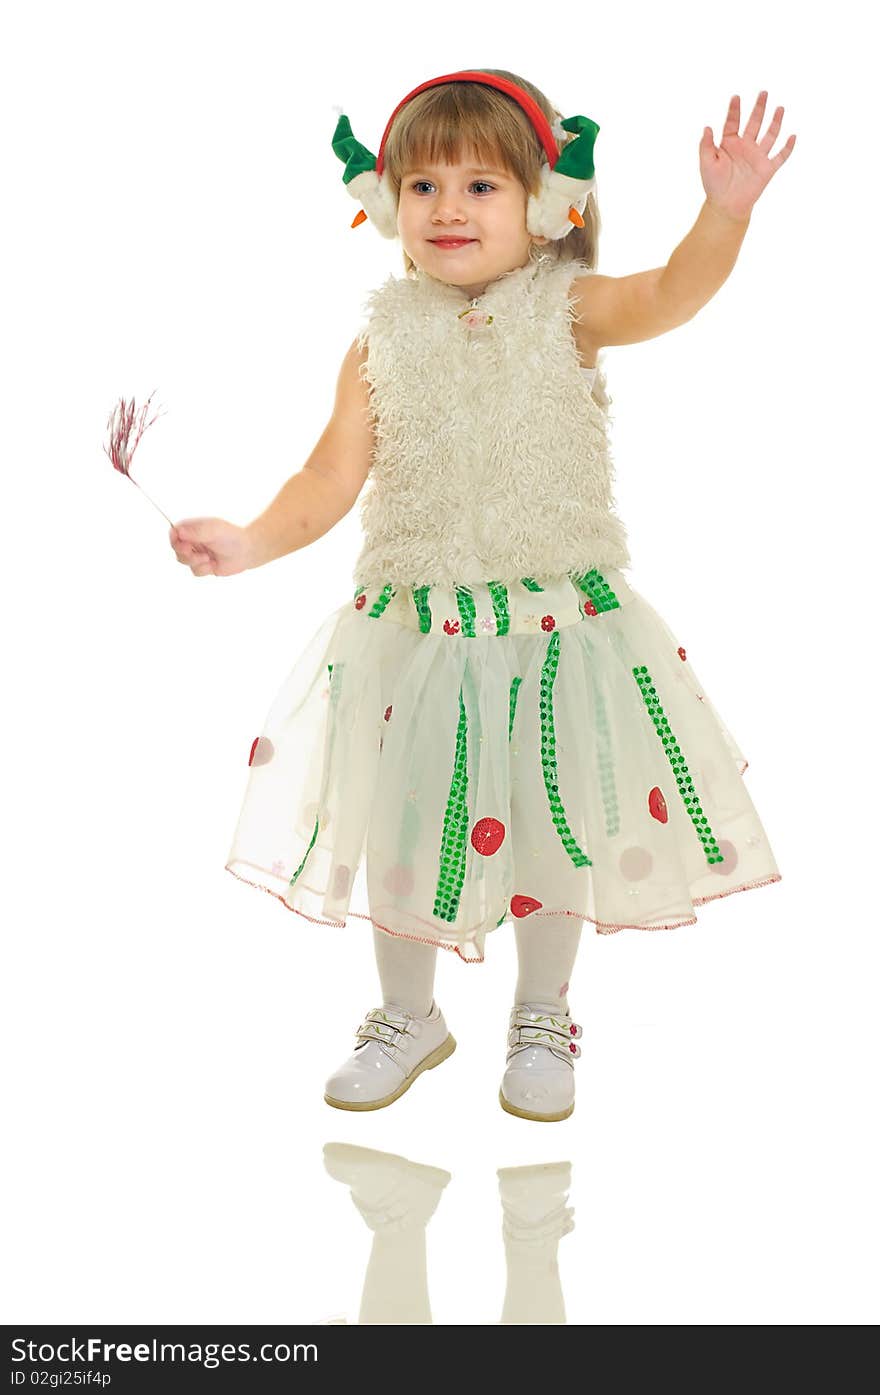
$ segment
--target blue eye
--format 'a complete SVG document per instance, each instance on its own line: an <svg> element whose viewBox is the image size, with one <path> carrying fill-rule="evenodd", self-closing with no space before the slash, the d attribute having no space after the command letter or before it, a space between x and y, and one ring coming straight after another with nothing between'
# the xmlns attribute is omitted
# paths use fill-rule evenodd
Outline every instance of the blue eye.
<svg viewBox="0 0 880 1395"><path fill-rule="evenodd" d="M487 189L491 190L495 187L486 181L474 180L469 187L473 187L479 185ZM432 185L432 181L424 180L414 181L411 187L413 191L417 191L421 185Z"/></svg>

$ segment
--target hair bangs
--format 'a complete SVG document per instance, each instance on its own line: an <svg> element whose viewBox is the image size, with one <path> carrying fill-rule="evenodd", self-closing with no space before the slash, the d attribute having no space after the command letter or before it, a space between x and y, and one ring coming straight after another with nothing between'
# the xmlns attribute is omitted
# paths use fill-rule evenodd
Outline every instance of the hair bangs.
<svg viewBox="0 0 880 1395"><path fill-rule="evenodd" d="M540 173L541 149L531 125L514 102L496 90L477 83L448 83L426 90L406 105L395 120L385 148L386 167L398 190L407 172L423 165L466 163L505 171L531 191L537 187Z"/></svg>

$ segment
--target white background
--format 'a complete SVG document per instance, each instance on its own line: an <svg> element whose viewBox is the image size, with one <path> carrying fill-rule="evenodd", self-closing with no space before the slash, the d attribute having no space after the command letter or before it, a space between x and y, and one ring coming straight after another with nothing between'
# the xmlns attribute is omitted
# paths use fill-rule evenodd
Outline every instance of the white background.
<svg viewBox="0 0 880 1395"><path fill-rule="evenodd" d="M575 1226L558 1251L571 1324L797 1324L874 1322L877 913L876 292L875 135L862 7L740 2L732 11L697 3L452 7L191 3L79 3L8 10L1 38L4 572L3 993L6 1093L4 1322L356 1322L371 1235L321 1158L325 1141L351 1141L447 1169L453 1176L427 1233L434 1322L496 1324L506 1283L496 1168L570 1159ZM606 352L619 506L634 557L630 581L666 617L751 764L745 777L783 873L781 883L699 907L699 924L657 934L584 935L569 998L585 1032L572 1119L543 1127L505 1115L496 1103L516 964L510 925L491 936L482 966L440 953L436 991L460 1049L391 1108L361 1117L328 1109L321 1091L378 991L366 922L317 927L224 871L255 736L276 691L325 614L351 597L358 509L311 548L235 578L197 578L176 562L162 517L102 453L107 415L120 394L165 410L140 443L131 473L172 518L211 513L248 523L307 458L331 413L338 369L371 287L402 270L401 246L360 225L330 145L338 104L374 153L393 106L422 80L470 65L507 68L536 82L563 110L599 121L600 272L619 276L665 263L703 203L697 149L704 124L719 138L731 93L740 93L743 125L762 86L798 143L759 201L735 270L709 306L673 335Z"/></svg>

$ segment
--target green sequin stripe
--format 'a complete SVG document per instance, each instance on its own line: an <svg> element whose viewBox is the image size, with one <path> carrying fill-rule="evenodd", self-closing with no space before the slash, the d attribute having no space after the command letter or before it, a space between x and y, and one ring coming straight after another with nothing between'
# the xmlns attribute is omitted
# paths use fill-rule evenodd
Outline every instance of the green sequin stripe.
<svg viewBox="0 0 880 1395"><path fill-rule="evenodd" d="M319 815L316 815L315 822L311 838L301 862L290 878L289 885L293 885L296 880L302 871L308 858L310 852L316 840L319 828Z"/></svg>
<svg viewBox="0 0 880 1395"><path fill-rule="evenodd" d="M700 803L679 745L671 730L647 668L643 665L634 667L632 671L675 775L677 785L685 806L702 844L709 864L724 860Z"/></svg>
<svg viewBox="0 0 880 1395"><path fill-rule="evenodd" d="M420 632L430 633L432 622L431 612L428 602L428 596L431 588L429 584L412 588L413 601L418 615Z"/></svg>
<svg viewBox="0 0 880 1395"><path fill-rule="evenodd" d="M327 754L324 770L324 781L318 803L318 809L311 838L302 860L289 880L289 885L293 885L303 869L316 840L319 829L320 813L323 806L331 765L331 759L336 733L336 709L338 705L345 662L327 664L330 681L330 693L331 723Z"/></svg>
<svg viewBox="0 0 880 1395"><path fill-rule="evenodd" d="M533 578L521 578L522 585L531 592L541 592L545 589L537 583Z"/></svg>
<svg viewBox="0 0 880 1395"><path fill-rule="evenodd" d="M592 861L578 845L571 832L558 790L555 733L553 709L553 690L559 659L560 632L556 629L551 635L541 673L540 706L541 738L541 759L545 786L548 795L553 823L566 851L576 866L592 865Z"/></svg>
<svg viewBox="0 0 880 1395"><path fill-rule="evenodd" d="M440 918L452 922L456 918L465 871L468 816L466 795L468 782L467 763L467 718L461 688L459 698L459 718L457 730L453 774L444 817L440 854L439 878L432 912Z"/></svg>
<svg viewBox="0 0 880 1395"><path fill-rule="evenodd" d="M604 700L594 679L593 692L596 716L596 748L600 787L606 823L606 834L613 837L619 832L620 822L609 728Z"/></svg>
<svg viewBox="0 0 880 1395"><path fill-rule="evenodd" d="M508 634L510 627L509 597L506 585L499 582L487 582L490 594L496 623L496 635Z"/></svg>
<svg viewBox="0 0 880 1395"><path fill-rule="evenodd" d="M368 613L369 617L374 618L379 618L384 612L395 593L395 586L390 582L385 584L382 590Z"/></svg>
<svg viewBox="0 0 880 1395"><path fill-rule="evenodd" d="M516 676L511 680L509 699L509 729L508 736L510 741L514 721L519 688L522 681L521 676Z"/></svg>
<svg viewBox="0 0 880 1395"><path fill-rule="evenodd" d="M472 593L462 586L455 586L457 604L462 626L461 633L463 637L475 637L475 626L476 606Z"/></svg>
<svg viewBox="0 0 880 1395"><path fill-rule="evenodd" d="M587 593L599 613L619 607L619 601L612 589L598 570L592 569L581 576L576 575L571 578L579 588Z"/></svg>

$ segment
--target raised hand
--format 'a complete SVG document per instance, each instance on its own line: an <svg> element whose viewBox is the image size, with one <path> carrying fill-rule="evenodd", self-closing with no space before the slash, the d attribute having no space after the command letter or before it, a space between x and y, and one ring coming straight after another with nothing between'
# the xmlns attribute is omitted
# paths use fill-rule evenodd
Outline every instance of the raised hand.
<svg viewBox="0 0 880 1395"><path fill-rule="evenodd" d="M779 152L771 158L769 152L780 131L784 107L777 107L763 139L757 139L765 111L767 92L762 90L759 94L743 134L739 134L740 112L740 97L732 95L719 147L714 146L711 127L705 127L699 148L701 177L708 202L732 218L746 220L758 198L775 173L787 159L794 147L796 137L793 133Z"/></svg>

